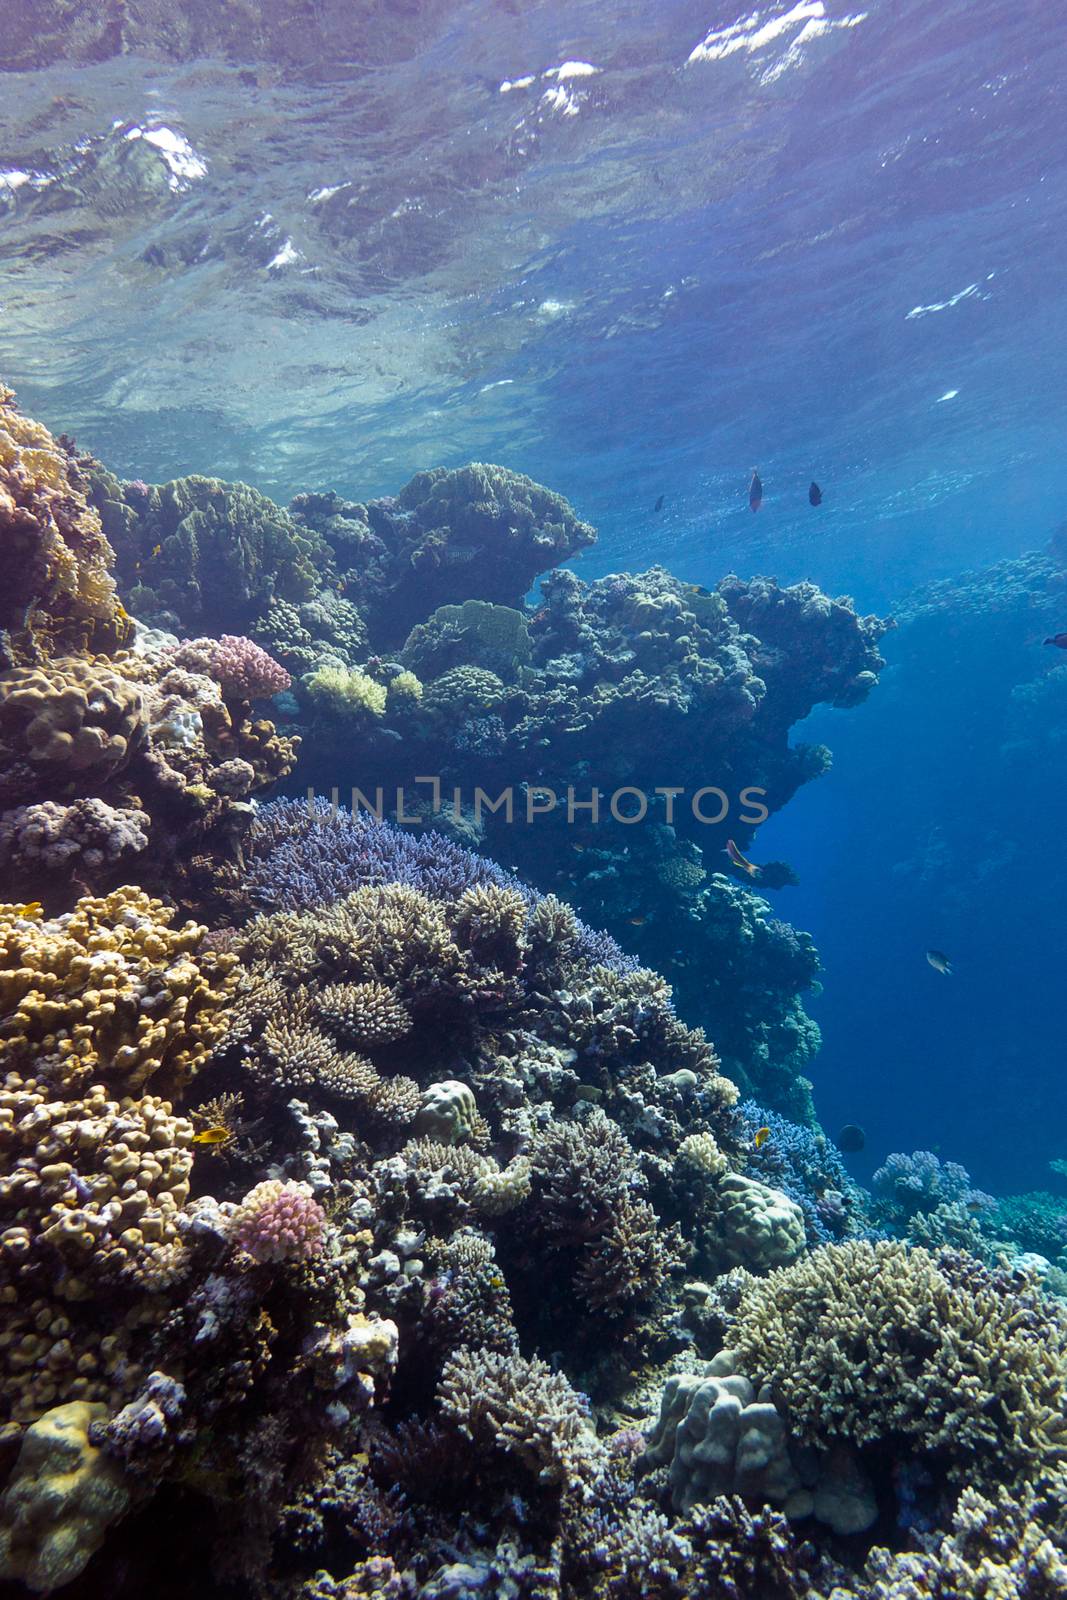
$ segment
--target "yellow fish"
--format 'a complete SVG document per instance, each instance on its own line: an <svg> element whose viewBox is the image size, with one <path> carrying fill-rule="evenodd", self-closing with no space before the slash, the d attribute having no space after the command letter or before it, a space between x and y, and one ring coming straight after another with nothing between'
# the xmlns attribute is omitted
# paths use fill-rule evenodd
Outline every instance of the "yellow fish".
<svg viewBox="0 0 1067 1600"><path fill-rule="evenodd" d="M231 1130L222 1125L215 1125L199 1132L194 1135L192 1142L197 1145L217 1147L230 1141L233 1136Z"/></svg>
<svg viewBox="0 0 1067 1600"><path fill-rule="evenodd" d="M763 1126L756 1131L754 1137L754 1148L759 1151L762 1147L771 1136L771 1129L767 1126Z"/></svg>
<svg viewBox="0 0 1067 1600"><path fill-rule="evenodd" d="M157 543L151 551L149 559L153 559L159 556L161 552L161 544Z"/></svg>
<svg viewBox="0 0 1067 1600"><path fill-rule="evenodd" d="M17 917L29 920L41 917L43 910L42 904L39 900L18 905L14 909Z"/></svg>

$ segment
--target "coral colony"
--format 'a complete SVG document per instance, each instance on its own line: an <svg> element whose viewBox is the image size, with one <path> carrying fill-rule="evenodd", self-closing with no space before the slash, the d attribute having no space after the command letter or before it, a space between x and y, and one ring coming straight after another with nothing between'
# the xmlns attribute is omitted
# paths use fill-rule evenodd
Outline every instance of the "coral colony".
<svg viewBox="0 0 1067 1600"><path fill-rule="evenodd" d="M789 729L817 703L856 706L876 681L881 623L809 586L727 578L710 594L657 569L584 583L559 565L595 538L560 496L494 465L420 473L396 498L364 504L308 493L283 510L249 487L205 478L125 484L26 417L0 390L0 858L8 900L0 909L0 1573L16 1593L236 1595L275 1600L551 1600L1043 1598L1067 1592L1066 1214L1048 1194L995 1201L934 1153L892 1154L865 1191L818 1127L806 1070L819 1041L801 1000L819 972L812 941L783 922L723 846L750 851L753 824L699 824L674 795L759 788L773 812L828 764L826 750L789 744ZM639 823L557 806L536 821L426 803L425 775L451 789L629 790L653 797ZM302 796L399 787L411 827Z"/></svg>

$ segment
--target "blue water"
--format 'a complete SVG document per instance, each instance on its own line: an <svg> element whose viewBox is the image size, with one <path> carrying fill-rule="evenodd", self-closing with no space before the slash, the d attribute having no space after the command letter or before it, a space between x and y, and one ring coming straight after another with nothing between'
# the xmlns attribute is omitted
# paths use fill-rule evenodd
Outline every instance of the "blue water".
<svg viewBox="0 0 1067 1600"><path fill-rule="evenodd" d="M420 466L500 460L564 492L601 535L577 568L585 577L662 561L684 578L711 585L729 570L812 580L868 610L893 611L916 585L1041 547L1067 506L1067 304L1062 267L1067 221L1065 26L1056 6L969 0L800 0L741 13L720 3L489 6L483 2L361 15L351 45L320 61L232 52L172 62L160 50L6 76L0 112L0 368L28 412L75 436L119 473L157 482L192 470L245 479L280 499L314 485L366 498L398 489ZM775 909L815 935L826 965L816 1095L825 1123L864 1122L874 1163L888 1149L938 1145L990 1186L1040 1186L1048 1158L1065 1154L1061 909L1067 874L1043 745L1019 767L1001 759L1014 714L1007 691L1049 669L1038 648L1011 660L974 640L915 649L904 630L885 641L890 667L872 701L854 712L817 714L837 765L768 825L762 851L794 862L802 882ZM952 951L958 972L945 981L921 959L928 944ZM766 490L758 518L746 508L747 479L758 464ZM945 846L925 875L916 868L936 827ZM826 494L817 512L805 497L813 476Z"/></svg>

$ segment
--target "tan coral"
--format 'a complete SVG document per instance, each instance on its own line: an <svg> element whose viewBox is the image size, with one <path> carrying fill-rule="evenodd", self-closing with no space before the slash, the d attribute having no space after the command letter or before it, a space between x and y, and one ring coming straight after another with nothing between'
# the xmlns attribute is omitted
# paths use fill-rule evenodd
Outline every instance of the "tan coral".
<svg viewBox="0 0 1067 1600"><path fill-rule="evenodd" d="M130 622L118 599L110 572L115 555L102 532L99 516L87 501L76 462L42 425L22 415L14 406L12 392L0 384L0 542L6 566L0 608L0 632L6 635L8 659L17 665L31 664L59 655L114 652L129 636Z"/></svg>
<svg viewBox="0 0 1067 1600"><path fill-rule="evenodd" d="M825 1247L763 1279L746 1279L728 1340L752 1381L769 1383L793 1430L808 1443L820 1445L842 1438L858 1445L910 1439L915 1449L943 1456L952 1476L979 1486L1018 1481L1067 1457L1067 1322L1051 1300L963 1255L937 1257L899 1242L851 1241Z"/></svg>
<svg viewBox="0 0 1067 1600"><path fill-rule="evenodd" d="M318 996L318 1005L323 1018L343 1038L364 1046L386 1043L400 1038L411 1029L411 1014L389 987L372 979L363 983L326 985Z"/></svg>
<svg viewBox="0 0 1067 1600"><path fill-rule="evenodd" d="M68 793L78 786L105 781L122 770L146 737L147 721L141 693L106 661L61 657L36 667L16 667L0 676L0 748L11 768L3 786L5 793L18 798L36 793L34 786L47 779L53 793ZM28 778L19 782L18 764L30 769Z"/></svg>
<svg viewBox="0 0 1067 1600"><path fill-rule="evenodd" d="M76 1101L52 1098L48 1086L8 1073L0 1101L0 1415L25 1423L59 1401L125 1399L140 1375L130 1351L136 1329L158 1323L168 1306L155 1297L181 1279L187 1261L179 1227L192 1163L192 1125L155 1096L115 1101L97 1084Z"/></svg>

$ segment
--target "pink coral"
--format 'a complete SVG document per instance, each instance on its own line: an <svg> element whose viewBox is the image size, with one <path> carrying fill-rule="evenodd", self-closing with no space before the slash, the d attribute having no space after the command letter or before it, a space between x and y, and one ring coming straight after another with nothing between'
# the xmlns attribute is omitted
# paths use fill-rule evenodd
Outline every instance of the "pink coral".
<svg viewBox="0 0 1067 1600"><path fill-rule="evenodd" d="M244 636L223 635L214 646L210 661L210 673L227 694L247 699L269 696L289 688L291 683L290 674L262 648Z"/></svg>
<svg viewBox="0 0 1067 1600"><path fill-rule="evenodd" d="M231 1235L233 1241L259 1262L304 1262L316 1255L322 1247L325 1214L307 1184L269 1180L256 1185L245 1198L232 1220Z"/></svg>

